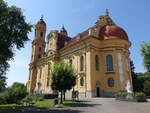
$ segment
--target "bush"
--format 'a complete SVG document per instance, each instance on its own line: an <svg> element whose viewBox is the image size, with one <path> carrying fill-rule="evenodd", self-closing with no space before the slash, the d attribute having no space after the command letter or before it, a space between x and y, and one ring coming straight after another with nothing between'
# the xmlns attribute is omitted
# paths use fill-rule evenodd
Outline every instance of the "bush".
<svg viewBox="0 0 150 113"><path fill-rule="evenodd" d="M147 101L145 97L146 95L146 94L142 92L136 92L135 91L134 96L135 101L140 102L146 102Z"/></svg>
<svg viewBox="0 0 150 113"><path fill-rule="evenodd" d="M34 93L33 96L35 98L32 98L36 101L40 101L44 100L44 95L40 93Z"/></svg>
<svg viewBox="0 0 150 113"><path fill-rule="evenodd" d="M145 97L145 93L141 92L137 92L130 94L132 93L126 93L128 92L121 91L122 92L118 92L116 95L116 99L119 100L131 101L142 102L146 102L147 101ZM128 98L129 95L130 98Z"/></svg>
<svg viewBox="0 0 150 113"><path fill-rule="evenodd" d="M134 96L138 97L142 97L146 96L145 93L141 92L136 92L135 91Z"/></svg>
<svg viewBox="0 0 150 113"><path fill-rule="evenodd" d="M150 97L150 80L146 80L144 83L144 91L148 97L149 95Z"/></svg>
<svg viewBox="0 0 150 113"><path fill-rule="evenodd" d="M3 93L0 93L0 105L3 104L7 104L6 97L7 96Z"/></svg>
<svg viewBox="0 0 150 113"><path fill-rule="evenodd" d="M117 99L126 99L126 97L128 94L128 93L124 91L121 91L117 93L116 96Z"/></svg>
<svg viewBox="0 0 150 113"><path fill-rule="evenodd" d="M9 88L8 88L0 94L0 101L1 99L0 104L6 104L17 103L17 102L22 100L27 94L25 85L20 83L15 83Z"/></svg>
<svg viewBox="0 0 150 113"><path fill-rule="evenodd" d="M44 100L44 95L40 93L31 93L27 95L23 100L34 101L40 101Z"/></svg>
<svg viewBox="0 0 150 113"><path fill-rule="evenodd" d="M24 84L19 83L15 82L17 83L14 83L10 89L8 91L10 94L11 92L10 97L12 97L13 100L11 100L15 103L17 103L17 102L22 100L27 94L26 88Z"/></svg>

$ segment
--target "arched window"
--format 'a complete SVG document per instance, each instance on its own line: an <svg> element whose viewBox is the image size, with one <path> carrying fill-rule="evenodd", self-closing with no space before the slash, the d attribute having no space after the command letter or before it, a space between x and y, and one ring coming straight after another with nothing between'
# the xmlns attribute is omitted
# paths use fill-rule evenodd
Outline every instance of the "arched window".
<svg viewBox="0 0 150 113"><path fill-rule="evenodd" d="M107 55L106 58L107 70L108 71L113 71L113 59L112 55Z"/></svg>
<svg viewBox="0 0 150 113"><path fill-rule="evenodd" d="M72 66L72 59L70 59L69 62L70 66Z"/></svg>
<svg viewBox="0 0 150 113"><path fill-rule="evenodd" d="M49 85L49 77L47 77L47 88Z"/></svg>
<svg viewBox="0 0 150 113"><path fill-rule="evenodd" d="M82 76L80 79L80 86L84 86L84 78Z"/></svg>
<svg viewBox="0 0 150 113"><path fill-rule="evenodd" d="M36 35L37 30L35 28L35 37Z"/></svg>
<svg viewBox="0 0 150 113"><path fill-rule="evenodd" d="M114 87L114 79L112 78L108 78L108 86L110 87Z"/></svg>
<svg viewBox="0 0 150 113"><path fill-rule="evenodd" d="M84 69L84 57L82 55L80 58L80 71L83 71Z"/></svg>
<svg viewBox="0 0 150 113"><path fill-rule="evenodd" d="M129 71L129 63L127 58L126 60L126 69L128 73Z"/></svg>
<svg viewBox="0 0 150 113"><path fill-rule="evenodd" d="M99 69L99 56L97 54L95 57L95 67L98 72Z"/></svg>
<svg viewBox="0 0 150 113"><path fill-rule="evenodd" d="M40 69L40 74L39 78L41 79L42 71L42 69Z"/></svg>
<svg viewBox="0 0 150 113"><path fill-rule="evenodd" d="M41 57L40 53L38 56L39 60Z"/></svg>
<svg viewBox="0 0 150 113"><path fill-rule="evenodd" d="M43 32L42 33L41 31L40 36L43 37Z"/></svg>
<svg viewBox="0 0 150 113"><path fill-rule="evenodd" d="M39 51L40 53L42 49L40 48L42 47L39 47Z"/></svg>

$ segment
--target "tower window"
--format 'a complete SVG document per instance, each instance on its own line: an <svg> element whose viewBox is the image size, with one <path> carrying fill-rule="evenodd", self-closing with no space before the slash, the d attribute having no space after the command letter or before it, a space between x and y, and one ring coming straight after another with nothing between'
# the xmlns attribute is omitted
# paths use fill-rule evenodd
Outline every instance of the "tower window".
<svg viewBox="0 0 150 113"><path fill-rule="evenodd" d="M41 52L41 47L39 47L39 51Z"/></svg>
<svg viewBox="0 0 150 113"><path fill-rule="evenodd" d="M43 37L43 32L42 33L41 31L40 36Z"/></svg>
<svg viewBox="0 0 150 113"><path fill-rule="evenodd" d="M39 60L41 57L40 53L38 56Z"/></svg>
<svg viewBox="0 0 150 113"><path fill-rule="evenodd" d="M107 55L106 58L107 70L108 71L113 71L113 59L112 55Z"/></svg>
<svg viewBox="0 0 150 113"><path fill-rule="evenodd" d="M47 88L49 85L49 76L47 79Z"/></svg>
<svg viewBox="0 0 150 113"><path fill-rule="evenodd" d="M99 56L97 54L95 57L95 67L98 72L99 69Z"/></svg>
<svg viewBox="0 0 150 113"><path fill-rule="evenodd" d="M84 78L82 76L80 79L80 86L84 86Z"/></svg>
<svg viewBox="0 0 150 113"><path fill-rule="evenodd" d="M109 87L114 87L114 79L112 78L108 78L108 82L107 80L108 84Z"/></svg>
<svg viewBox="0 0 150 113"><path fill-rule="evenodd" d="M33 55L32 53L31 60L33 59Z"/></svg>
<svg viewBox="0 0 150 113"><path fill-rule="evenodd" d="M35 30L35 37L36 35L36 28Z"/></svg>
<svg viewBox="0 0 150 113"><path fill-rule="evenodd" d="M72 66L72 59L69 60L70 66Z"/></svg>
<svg viewBox="0 0 150 113"><path fill-rule="evenodd" d="M127 58L126 61L126 69L129 73L129 63Z"/></svg>
<svg viewBox="0 0 150 113"><path fill-rule="evenodd" d="M83 71L84 67L84 57L82 55L80 58L80 71Z"/></svg>
<svg viewBox="0 0 150 113"><path fill-rule="evenodd" d="M40 69L40 74L39 78L41 79L42 71L42 69Z"/></svg>

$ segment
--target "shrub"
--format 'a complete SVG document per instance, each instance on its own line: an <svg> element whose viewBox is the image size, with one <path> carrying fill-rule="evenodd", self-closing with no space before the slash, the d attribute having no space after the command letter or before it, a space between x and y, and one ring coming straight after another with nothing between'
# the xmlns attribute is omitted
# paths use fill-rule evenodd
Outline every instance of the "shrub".
<svg viewBox="0 0 150 113"><path fill-rule="evenodd" d="M34 98L35 101L40 101L44 100L44 95L40 93L35 93L33 94Z"/></svg>
<svg viewBox="0 0 150 113"><path fill-rule="evenodd" d="M13 103L14 101L15 103L22 100L27 94L26 87L24 84L18 83L16 81L16 84L15 82L9 90L10 94L11 92L10 97L14 98L13 99Z"/></svg>
<svg viewBox="0 0 150 113"><path fill-rule="evenodd" d="M144 83L144 91L146 94L146 95L150 96L150 80L146 80Z"/></svg>
<svg viewBox="0 0 150 113"><path fill-rule="evenodd" d="M146 102L147 101L145 97L145 93L141 92L129 93L122 91L120 93L119 91L116 95L116 99L119 100L131 101L142 102Z"/></svg>
<svg viewBox="0 0 150 113"><path fill-rule="evenodd" d="M137 102L146 102L147 101L145 97L146 96L145 93L141 92L136 92L135 94L134 92L134 97Z"/></svg>
<svg viewBox="0 0 150 113"><path fill-rule="evenodd" d="M34 101L40 101L44 100L44 95L40 93L31 93L27 95L23 100Z"/></svg>
<svg viewBox="0 0 150 113"><path fill-rule="evenodd" d="M116 96L117 99L126 99L126 97L128 94L128 93L124 91L121 91L117 93Z"/></svg>
<svg viewBox="0 0 150 113"><path fill-rule="evenodd" d="M0 93L0 105L3 104L7 104L6 97L7 96L3 93Z"/></svg>
<svg viewBox="0 0 150 113"><path fill-rule="evenodd" d="M2 92L1 91L0 97L0 101L1 99L0 104L4 104L17 103L17 102L22 100L27 94L25 85L20 83L15 83L9 88L8 88Z"/></svg>
<svg viewBox="0 0 150 113"><path fill-rule="evenodd" d="M136 92L135 91L134 96L138 97L142 97L146 96L145 93L141 92Z"/></svg>

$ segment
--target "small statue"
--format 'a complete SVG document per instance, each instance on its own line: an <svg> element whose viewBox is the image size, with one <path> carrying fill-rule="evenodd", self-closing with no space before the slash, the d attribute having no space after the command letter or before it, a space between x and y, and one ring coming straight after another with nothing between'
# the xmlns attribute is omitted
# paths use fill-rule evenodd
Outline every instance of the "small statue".
<svg viewBox="0 0 150 113"><path fill-rule="evenodd" d="M133 99L133 94L132 96L133 90L132 85L130 81L128 79L127 83L126 88L128 94L126 98L129 99Z"/></svg>
<svg viewBox="0 0 150 113"><path fill-rule="evenodd" d="M133 93L133 90L132 85L129 80L127 82L126 89L128 93Z"/></svg>

